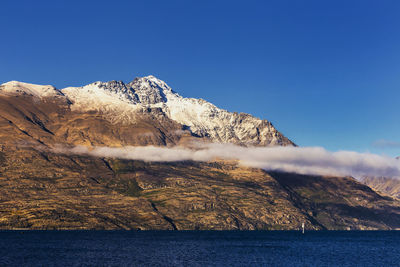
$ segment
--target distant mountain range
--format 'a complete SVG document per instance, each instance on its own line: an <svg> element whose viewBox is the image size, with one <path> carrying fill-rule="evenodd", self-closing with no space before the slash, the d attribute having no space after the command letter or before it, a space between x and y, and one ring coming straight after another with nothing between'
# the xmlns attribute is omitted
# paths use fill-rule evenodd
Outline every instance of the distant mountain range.
<svg viewBox="0 0 400 267"><path fill-rule="evenodd" d="M50 85L36 85L14 81L0 85L0 229L174 229L178 230L213 229L223 230L244 229L298 229L304 222L307 229L400 229L400 201L381 194L350 177L333 177L302 175L291 173L269 172L259 169L240 166L234 161L215 160L210 162L148 162L70 153L58 148L79 146L96 147L155 146L159 147L190 146L194 143L225 143L243 146L296 146L293 142L280 133L269 121L256 118L248 114L227 112L202 99L185 98L176 93L164 82L152 76L146 76L125 84L121 81L97 82L81 87L70 87L59 90Z"/></svg>
<svg viewBox="0 0 400 267"><path fill-rule="evenodd" d="M364 177L360 180L367 185L381 193L385 195L388 195L395 198L400 199L400 180L395 178L387 177L374 177L370 176L368 177ZM397 160L400 160L400 157L396 157Z"/></svg>

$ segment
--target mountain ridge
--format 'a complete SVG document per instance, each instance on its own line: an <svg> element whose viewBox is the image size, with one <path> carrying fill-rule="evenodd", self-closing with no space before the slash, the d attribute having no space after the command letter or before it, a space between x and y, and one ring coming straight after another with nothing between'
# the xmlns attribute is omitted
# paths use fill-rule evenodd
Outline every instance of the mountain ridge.
<svg viewBox="0 0 400 267"><path fill-rule="evenodd" d="M14 87L16 95L21 92L17 91L23 83L26 92L30 92L33 87L37 91L41 91L37 88L42 88L42 92L36 92L34 96L43 98L55 96L64 97L71 103L71 110L79 112L98 112L113 123L129 124L137 118L139 114L151 110L157 110L163 113L170 119L182 125L184 129L191 131L193 135L209 139L213 142L232 143L249 146L254 145L268 146L272 145L296 145L278 131L269 121L260 119L246 113L231 112L217 107L211 103L202 99L186 98L181 96L170 88L165 82L150 75L145 77L139 77L126 84L122 81L96 82L80 87L68 87L58 90L53 87L28 84L19 82L7 83L0 85L0 93L7 92L9 95Z"/></svg>

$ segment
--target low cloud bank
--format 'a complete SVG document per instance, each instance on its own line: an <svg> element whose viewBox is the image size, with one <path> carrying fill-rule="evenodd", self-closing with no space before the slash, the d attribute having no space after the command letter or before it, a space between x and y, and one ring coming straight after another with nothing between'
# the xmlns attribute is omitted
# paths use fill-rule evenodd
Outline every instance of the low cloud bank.
<svg viewBox="0 0 400 267"><path fill-rule="evenodd" d="M155 162L169 162L189 160L196 161L210 161L218 159L227 160L238 160L241 165L260 168L268 170L292 172L304 174L348 176L352 176L357 178L365 176L382 176L387 177L400 178L400 161L390 157L367 153L360 153L349 151L330 152L320 147L245 147L229 144L203 144L194 149L179 147L171 147L173 148L151 146L114 148L110 147L98 147L90 148L82 146L66 149L68 148L55 147L52 152L61 153L83 154L100 157L108 157Z"/></svg>

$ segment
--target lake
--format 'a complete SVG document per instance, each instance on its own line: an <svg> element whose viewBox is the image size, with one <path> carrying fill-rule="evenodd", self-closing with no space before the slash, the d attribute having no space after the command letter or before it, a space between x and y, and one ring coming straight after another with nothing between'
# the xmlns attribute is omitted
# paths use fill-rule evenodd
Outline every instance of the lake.
<svg viewBox="0 0 400 267"><path fill-rule="evenodd" d="M140 231L0 231L0 266L154 266L337 266L395 266L400 264L400 231L330 231L306 232L304 235L297 231Z"/></svg>

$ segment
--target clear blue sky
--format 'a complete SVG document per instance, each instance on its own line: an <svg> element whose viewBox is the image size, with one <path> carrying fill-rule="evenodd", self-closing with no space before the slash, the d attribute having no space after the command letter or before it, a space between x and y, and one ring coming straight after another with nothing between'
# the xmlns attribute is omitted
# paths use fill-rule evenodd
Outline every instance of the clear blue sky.
<svg viewBox="0 0 400 267"><path fill-rule="evenodd" d="M135 77L152 74L164 80L183 96L200 97L231 111L246 112L269 120L282 132L301 146L323 146L330 150L343 149L400 155L400 1L334 0L320 1L164 1L31 1L1 0L0 5L0 83L17 80L41 84L52 84L59 88L82 85L95 81L119 80L130 81ZM380 139L379 146L372 143Z"/></svg>

